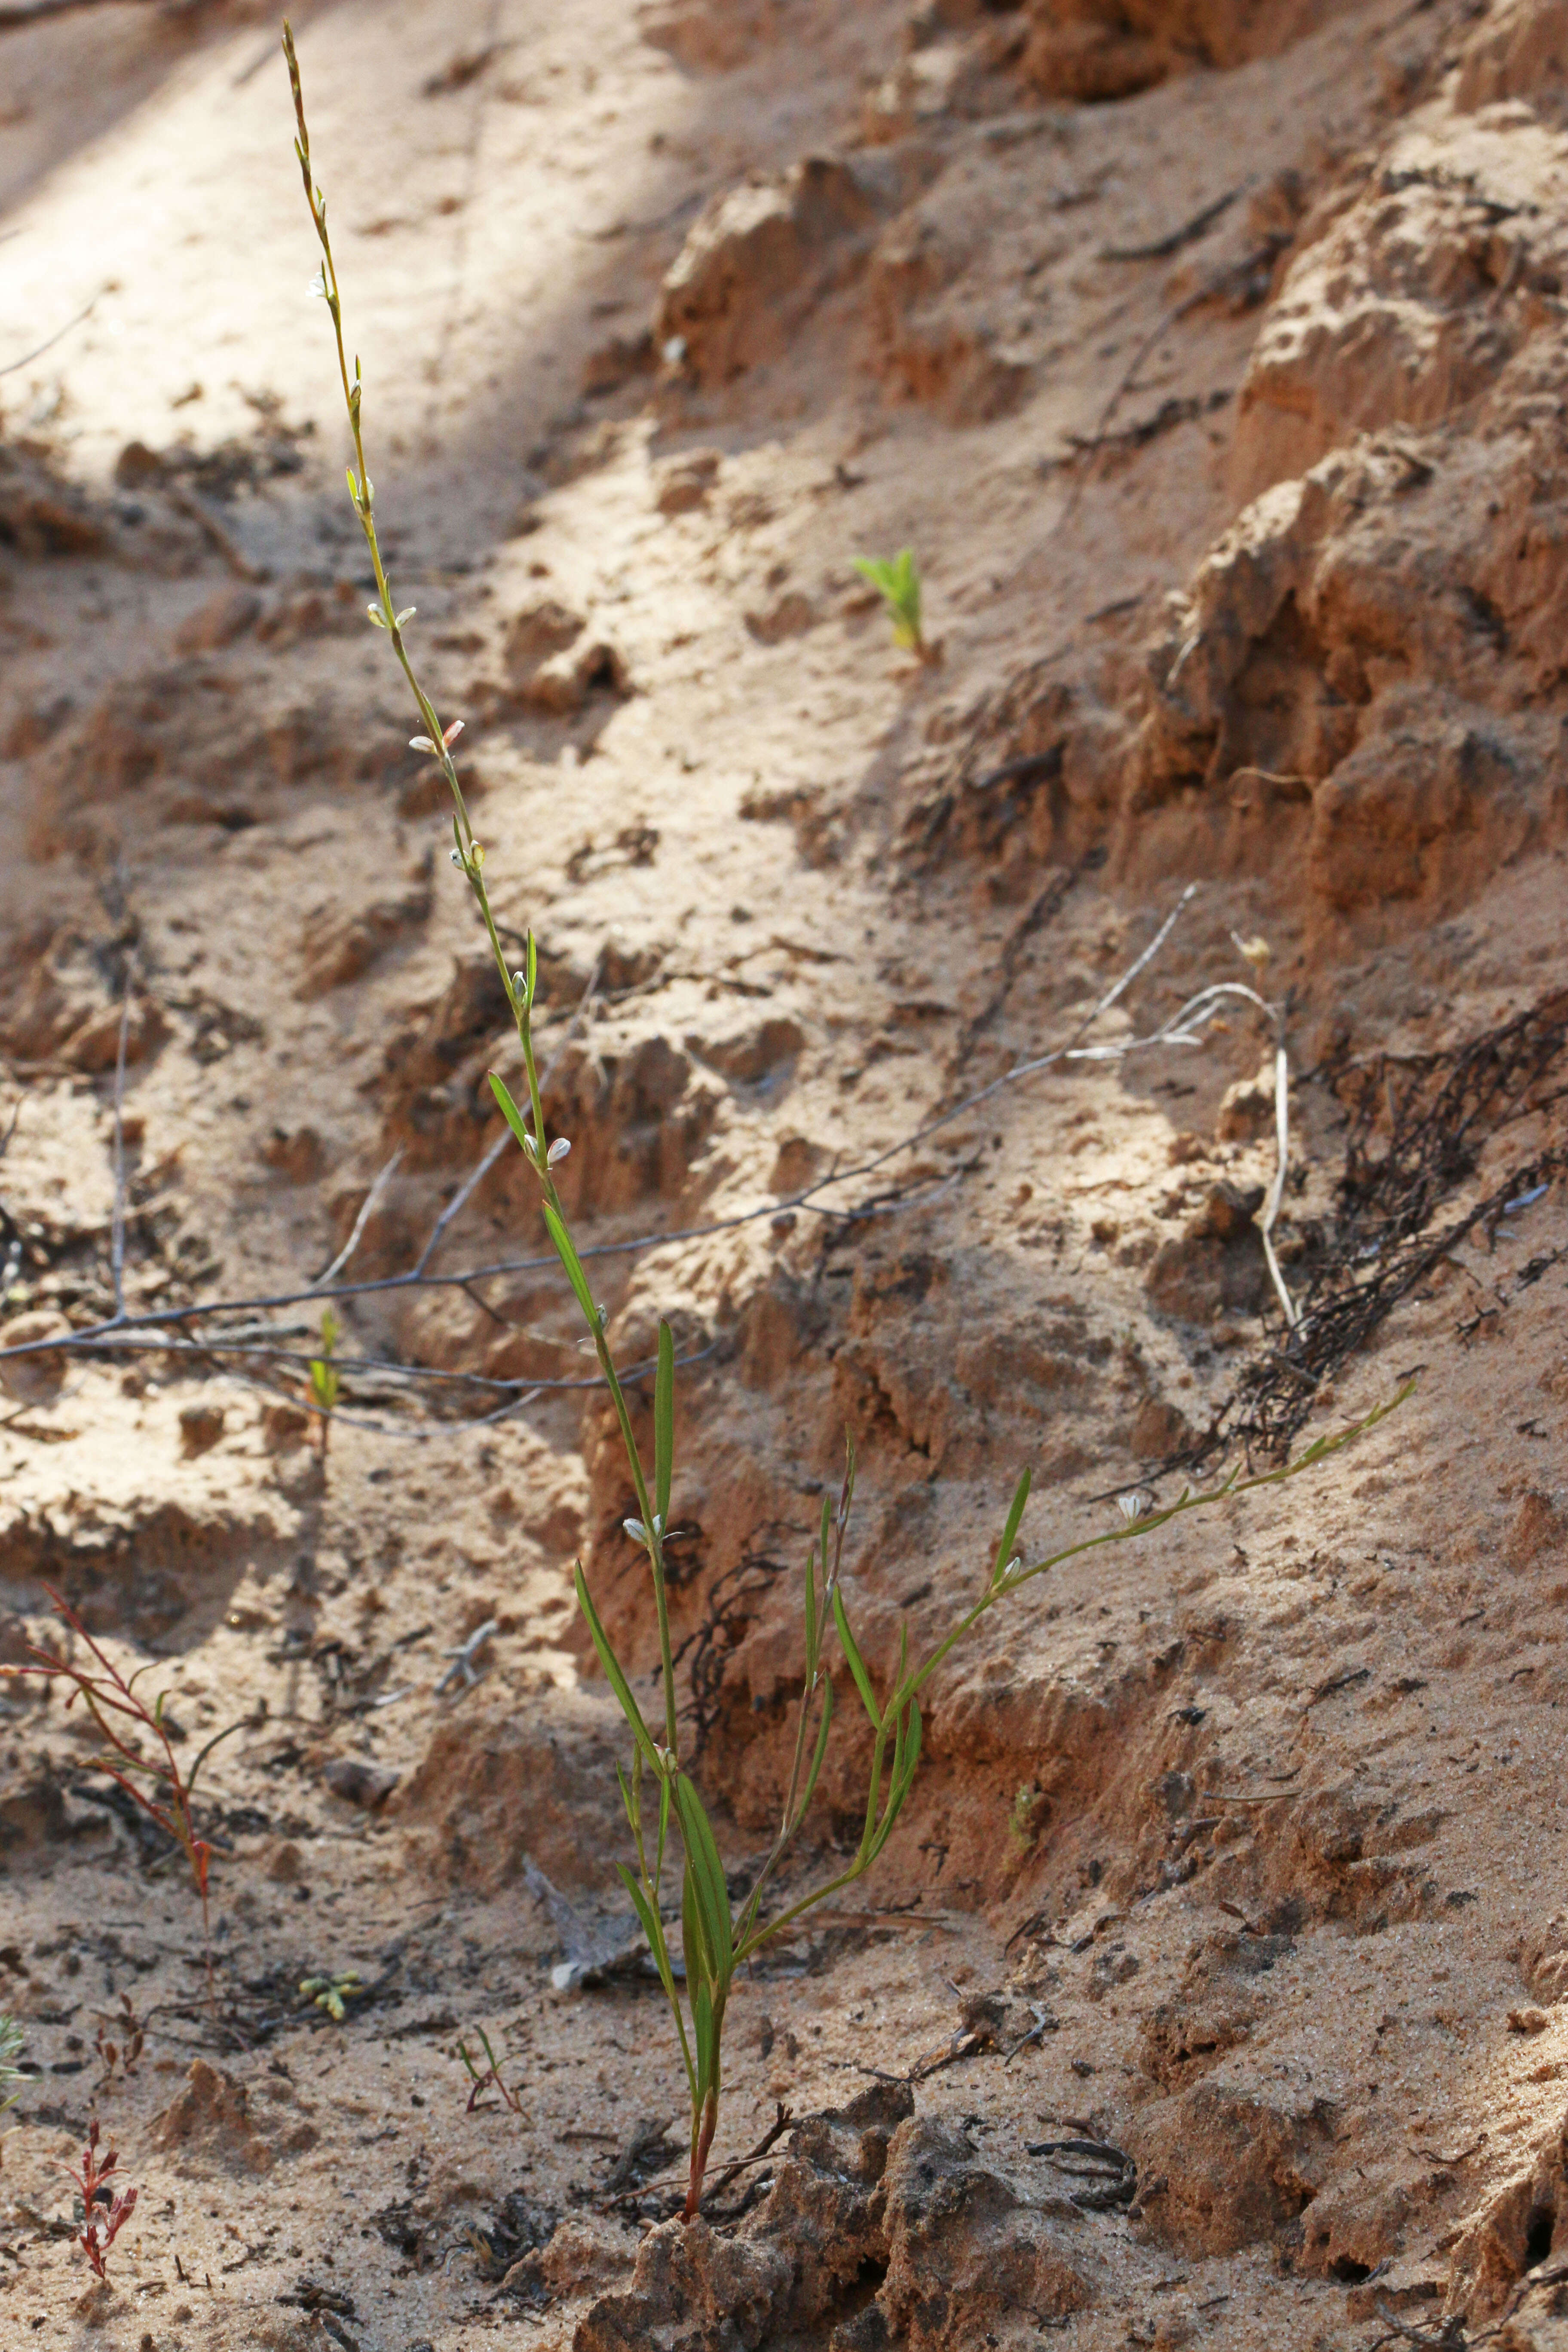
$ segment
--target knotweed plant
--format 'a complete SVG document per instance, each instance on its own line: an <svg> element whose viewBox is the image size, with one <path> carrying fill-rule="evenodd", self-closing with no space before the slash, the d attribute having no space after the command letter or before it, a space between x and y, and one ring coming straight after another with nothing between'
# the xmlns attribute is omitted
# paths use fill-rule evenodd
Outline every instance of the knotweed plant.
<svg viewBox="0 0 1568 2352"><path fill-rule="evenodd" d="M107 2256L119 2232L134 2210L140 2191L134 2187L124 2189L108 2186L119 2165L118 2151L111 2147L100 2157L100 2127L95 2118L90 2124L79 2167L59 2166L77 2187L82 2201L82 2225L76 2238L97 2278L105 2279Z"/></svg>
<svg viewBox="0 0 1568 2352"><path fill-rule="evenodd" d="M636 1507L626 1531L647 1557L659 1647L659 1705L649 1718L605 1630L580 1561L574 1573L577 1600L633 1741L630 1767L616 1766L635 1859L619 1866L669 2006L690 2103L687 2220L697 2215L720 2112L725 2012L737 1969L800 1917L863 1876L881 1853L907 1801L922 1753L921 1697L934 1675L984 1617L1063 1562L1101 1546L1143 1540L1181 1515L1296 1475L1382 1418L1385 1406L1352 1430L1321 1439L1293 1464L1200 1492L1185 1491L1168 1507L1124 1510L1110 1528L1032 1559L1017 1547L1031 1477L1020 1476L994 1552L948 1631L922 1655L911 1656L907 1625L900 1630L895 1663L879 1680L853 1632L840 1573L856 1478L852 1449L837 1498L826 1497L801 1583L803 1670L791 1769L773 1845L742 1901L732 1903L714 1827L680 1756L665 1557L673 1492L675 1349L669 1323L659 1322L655 1377L652 1465L645 1464L606 1332L607 1308L595 1297L553 1174L571 1147L564 1137L548 1140L532 1027L537 1001L537 944L529 931L520 969L505 956L488 893L485 845L475 836L452 751L464 722L443 722L415 669L405 633L414 610L396 606L378 542L374 492L364 458L362 369L350 363L324 197L313 176L298 60L289 28L283 33L297 121L296 152L322 260L314 286L329 309L353 453L347 487L369 553L376 590L368 620L387 635L421 718L411 746L438 765L452 796L453 862L471 891L491 949L521 1054L524 1087L521 1105L499 1075L489 1076L495 1100L537 1182L543 1222L583 1317L620 1433ZM845 1866L772 1908L767 1898L809 1809L828 1749L836 1705L829 1651L835 1647L871 1730L861 1834ZM919 577L908 550L891 564L860 566L887 597L900 642L921 653ZM684 1980L678 1976L671 1943L678 1916Z"/></svg>

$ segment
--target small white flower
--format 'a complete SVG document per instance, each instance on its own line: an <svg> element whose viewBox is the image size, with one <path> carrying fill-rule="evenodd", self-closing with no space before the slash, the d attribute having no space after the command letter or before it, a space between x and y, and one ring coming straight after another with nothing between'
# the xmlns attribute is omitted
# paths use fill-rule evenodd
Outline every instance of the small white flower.
<svg viewBox="0 0 1568 2352"><path fill-rule="evenodd" d="M462 860L459 851L455 847L448 853L450 861L455 867L461 867Z"/></svg>
<svg viewBox="0 0 1568 2352"><path fill-rule="evenodd" d="M384 614L377 604L371 604L366 607L368 618L373 625L384 629L386 625Z"/></svg>
<svg viewBox="0 0 1568 2352"><path fill-rule="evenodd" d="M423 753L434 753L437 747L429 737L422 734L409 739L409 747Z"/></svg>
<svg viewBox="0 0 1568 2352"><path fill-rule="evenodd" d="M416 606L411 605L395 614L395 625L400 628L416 614Z"/></svg>
<svg viewBox="0 0 1568 2352"><path fill-rule="evenodd" d="M662 1514L656 1513L653 1517L652 1525L656 1533L662 1536L664 1529L664 1522Z"/></svg>
<svg viewBox="0 0 1568 2352"><path fill-rule="evenodd" d="M647 1538L647 1531L642 1520L633 1517L629 1517L623 1521L624 1529L636 1543L646 1545Z"/></svg>
<svg viewBox="0 0 1568 2352"><path fill-rule="evenodd" d="M666 365L677 367L683 363L687 355L688 345L685 337L677 335L667 340L661 347L661 357Z"/></svg>
<svg viewBox="0 0 1568 2352"><path fill-rule="evenodd" d="M314 297L323 299L328 299L324 266L319 266L310 284L309 291Z"/></svg>
<svg viewBox="0 0 1568 2352"><path fill-rule="evenodd" d="M547 1163L552 1166L564 1160L570 1153L572 1147L570 1139L565 1138L557 1138L549 1146L547 1156Z"/></svg>
<svg viewBox="0 0 1568 2352"><path fill-rule="evenodd" d="M1125 1523L1131 1526L1148 1513L1152 1507L1152 1497L1142 1490L1136 1489L1116 1496L1115 1501Z"/></svg>
<svg viewBox="0 0 1568 2352"><path fill-rule="evenodd" d="M464 729L466 722L459 719L452 721L445 729L442 740L444 745L448 749Z"/></svg>

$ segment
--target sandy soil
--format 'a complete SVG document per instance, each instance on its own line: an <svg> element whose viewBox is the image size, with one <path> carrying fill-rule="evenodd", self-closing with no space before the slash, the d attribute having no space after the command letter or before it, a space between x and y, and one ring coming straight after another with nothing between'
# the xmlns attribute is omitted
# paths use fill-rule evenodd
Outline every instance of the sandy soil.
<svg viewBox="0 0 1568 2352"><path fill-rule="evenodd" d="M113 1314L117 1051L122 1007L125 1306L112 1349L0 1358L0 1660L51 1623L47 1583L169 1697L214 1862L215 1998L199 1914L168 1845L91 1769L94 1743L56 1693L0 1691L0 2006L23 2022L29 2078L0 2138L0 2345L458 2349L1568 2344L1568 1866L1563 1858L1567 16L1557 0L316 0L297 12L319 173L363 367L370 462L399 594L466 770L502 919L535 927L550 1106L614 1339L644 1362L658 1315L682 1353L674 1611L692 1768L721 1819L737 1884L765 1848L788 1769L799 1568L847 1428L861 1454L847 1591L879 1666L975 1588L1026 1462L1030 1555L1120 1523L1115 1498L1343 1428L1414 1377L1415 1394L1365 1438L1291 1486L1085 1556L997 1612L932 1685L928 1762L880 1869L737 1987L719 2161L780 2141L684 2239L670 2221L679 2073L657 1990L626 1930L613 1762L625 1742L574 1621L579 1555L645 1675L658 1663L629 1494L520 1164L496 1139L485 1080L516 1058L384 645L343 488L344 435L271 16L251 5L0 10L0 1349ZM1287 1334L1258 1235L1276 1162L1268 1023L1238 1002L1200 1045L1124 1052L1212 982L1255 982L1282 1007L1292 1133L1279 1255L1306 1319ZM61 2173L91 2120L140 2200L97 2290ZM341 1349L351 1361L324 1462L300 1408L321 1302L300 1296L350 1244ZM937 656L900 656L854 567L916 549ZM847 1731L788 1878L793 1890L852 1844L865 1748ZM457 2044L489 2035L514 2105L470 2105ZM357 1975L342 2022L300 1999L305 1977ZM1087 2190L1066 2138L1122 2152ZM1110 1010L1095 1011L1172 916L1170 936Z"/></svg>

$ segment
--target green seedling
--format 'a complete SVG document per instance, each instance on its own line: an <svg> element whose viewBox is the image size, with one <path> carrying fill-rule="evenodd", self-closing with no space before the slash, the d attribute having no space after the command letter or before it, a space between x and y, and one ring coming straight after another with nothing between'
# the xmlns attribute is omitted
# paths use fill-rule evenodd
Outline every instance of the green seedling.
<svg viewBox="0 0 1568 2352"><path fill-rule="evenodd" d="M19 2094L18 2087L28 2078L13 2063L20 2054L24 2042L23 2029L10 2014L0 2012L0 2114L15 2105Z"/></svg>
<svg viewBox="0 0 1568 2352"><path fill-rule="evenodd" d="M330 1304L323 1309L320 1336L321 1355L308 1364L311 1404L318 1417L320 1451L323 1463L327 1456L331 1418L341 1391L341 1376L332 1359L342 1328L341 1319Z"/></svg>
<svg viewBox="0 0 1568 2352"><path fill-rule="evenodd" d="M466 2109L468 2113L494 2112L494 2105L484 2095L492 2089L498 2095L500 2104L514 2114L521 2114L522 2104L520 2093L502 2080L500 2064L483 2027L477 2029L487 2063L484 2070L478 2069L463 2041L457 2043L458 2053L472 2084Z"/></svg>
<svg viewBox="0 0 1568 2352"><path fill-rule="evenodd" d="M863 1875L881 1854L907 1801L921 1756L923 1693L951 1654L991 1612L1063 1563L1109 1545L1142 1542L1180 1517L1295 1477L1381 1421L1392 1406L1380 1407L1353 1428L1318 1440L1293 1464L1181 1496L1164 1507L1119 1511L1111 1527L1029 1559L1018 1544L1031 1473L1020 1476L996 1549L946 1631L922 1656L910 1657L908 1623L900 1628L896 1657L878 1675L857 1642L841 1570L856 1476L852 1448L837 1498L826 1496L802 1577L802 1668L791 1769L773 1843L741 1900L732 1900L712 1822L680 1758L666 1559L674 1473L675 1339L668 1322L658 1325L651 1463L644 1463L626 1392L607 1339L608 1309L595 1297L553 1175L571 1145L562 1137L548 1145L532 1024L537 1003L539 951L530 930L519 969L506 957L487 888L485 848L474 834L452 751L464 722L443 723L415 670L405 630L414 608L398 609L384 568L363 446L363 386L357 359L351 373L324 198L314 179L297 56L289 28L283 33L297 123L296 152L321 260L316 289L327 303L354 455L347 481L377 591L368 618L387 635L421 718L411 748L437 763L452 794L452 861L470 889L493 956L521 1055L521 1100L495 1072L489 1081L495 1102L537 1182L542 1223L586 1325L588 1344L618 1425L635 1507L624 1528L646 1559L658 1628L659 1671L647 1714L605 1627L580 1561L574 1576L578 1603L633 1743L629 1767L616 1766L635 1860L619 1866L669 2008L690 2105L687 2220L697 2216L721 2105L724 2023L735 1975L772 1939ZM840 1868L764 1909L809 1810L829 1747L839 1685L870 1727L864 1813L858 1841ZM888 600L900 642L925 656L914 557L906 550L890 564L859 566ZM320 2000L344 1979L308 1979L303 1991ZM672 1946L678 1925L684 1975L678 1978Z"/></svg>
<svg viewBox="0 0 1568 2352"><path fill-rule="evenodd" d="M892 560L854 558L854 567L882 596L890 619L895 644L924 661L931 659L931 651L923 635L921 622L921 583L912 550L905 547Z"/></svg>
<svg viewBox="0 0 1568 2352"><path fill-rule="evenodd" d="M349 1970L339 1973L309 1976L299 1984L300 1998L320 2009L337 2024L345 2021L347 2002L360 1995L363 1989L358 1971Z"/></svg>

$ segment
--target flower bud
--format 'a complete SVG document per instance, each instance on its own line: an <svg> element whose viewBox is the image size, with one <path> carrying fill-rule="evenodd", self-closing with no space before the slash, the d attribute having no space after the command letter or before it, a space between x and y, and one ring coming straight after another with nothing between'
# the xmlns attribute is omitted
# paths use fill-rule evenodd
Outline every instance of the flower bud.
<svg viewBox="0 0 1568 2352"><path fill-rule="evenodd" d="M549 1146L547 1156L547 1164L553 1166L565 1159L570 1153L572 1147L570 1139L565 1138L557 1138Z"/></svg>

